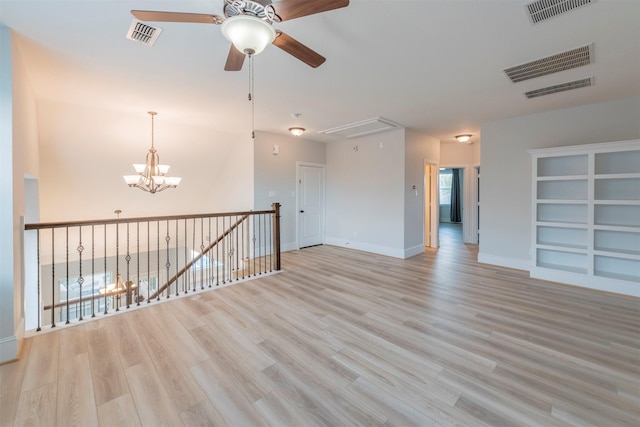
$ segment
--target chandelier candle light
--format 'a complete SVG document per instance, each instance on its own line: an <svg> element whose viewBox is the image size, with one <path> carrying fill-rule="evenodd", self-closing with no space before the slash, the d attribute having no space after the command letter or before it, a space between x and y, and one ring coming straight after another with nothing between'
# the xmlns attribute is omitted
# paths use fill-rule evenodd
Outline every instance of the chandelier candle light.
<svg viewBox="0 0 640 427"><path fill-rule="evenodd" d="M150 110L151 120L151 147L146 156L146 160L145 164L133 164L135 170L138 175L124 175L123 178L129 187L135 187L153 194L164 190L168 188L176 188L179 184L182 178L178 177L170 177L166 176L170 166L161 164L158 153L154 146L154 117L157 113Z"/></svg>

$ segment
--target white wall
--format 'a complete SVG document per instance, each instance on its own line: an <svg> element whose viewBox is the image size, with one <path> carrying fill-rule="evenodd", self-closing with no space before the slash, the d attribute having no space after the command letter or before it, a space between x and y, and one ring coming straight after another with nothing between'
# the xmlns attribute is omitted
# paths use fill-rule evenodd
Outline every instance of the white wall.
<svg viewBox="0 0 640 427"><path fill-rule="evenodd" d="M35 100L24 65L8 28L0 25L0 181L0 191L2 203L0 221L0 362L16 358L18 351L18 345L24 334L23 262L22 255L23 218L25 214L24 182L26 175L38 176L38 153Z"/></svg>
<svg viewBox="0 0 640 427"><path fill-rule="evenodd" d="M16 357L18 349L18 342L15 336L14 325L14 244L13 231L14 227L13 198L13 167L12 162L13 154L12 131L12 79L11 36L8 28L0 24L0 194L2 198L2 206L0 206L0 362L10 360Z"/></svg>
<svg viewBox="0 0 640 427"><path fill-rule="evenodd" d="M404 254L404 188L405 132L403 128L373 135L327 143L327 212L326 241L330 244L358 249L402 258Z"/></svg>
<svg viewBox="0 0 640 427"><path fill-rule="evenodd" d="M297 248L296 235L296 197L297 193L296 176L297 162L304 162L322 164L326 163L325 150L325 144L308 140L298 137L278 135L265 132L256 132L256 137L253 149L254 157L254 210L270 209L273 202L281 203L281 249L285 251ZM279 154L273 155L273 145L278 145ZM270 191L274 196L269 196Z"/></svg>
<svg viewBox="0 0 640 427"><path fill-rule="evenodd" d="M472 156L472 160L471 164L475 166L480 165L481 159L481 142L479 142L471 145Z"/></svg>
<svg viewBox="0 0 640 427"><path fill-rule="evenodd" d="M479 261L487 263L528 270L530 266L531 202L531 160L527 150L535 148L544 148L635 139L640 138L640 96L618 100L506 119L483 124L481 151L482 162L480 186L481 195L480 244Z"/></svg>
<svg viewBox="0 0 640 427"><path fill-rule="evenodd" d="M425 163L433 163L437 164L441 154L440 147L440 140L418 132L407 129L405 133L405 183L404 190L405 198L404 221L404 258L424 252L425 244L424 238L425 232L424 222L425 218L424 206L425 188ZM412 189L415 184L416 190Z"/></svg>
<svg viewBox="0 0 640 427"><path fill-rule="evenodd" d="M134 174L132 163L144 163L146 154L151 145L151 120L146 110L135 113L100 109L41 100L38 104L41 159L40 191L43 222L113 218L115 209L122 209L122 217L251 210L253 202L253 143L248 135L221 133L211 129L182 124L160 110L155 118L155 145L162 163L172 165L168 175L183 177L180 187L153 194L127 187L121 175Z"/></svg>
<svg viewBox="0 0 640 427"><path fill-rule="evenodd" d="M392 131L329 143L327 147L327 243L403 258L424 251L424 160L437 162L439 154L439 140L403 128Z"/></svg>
<svg viewBox="0 0 640 427"><path fill-rule="evenodd" d="M457 167L471 165L475 162L474 153L479 150L479 143L468 144L456 142L442 142L440 145L440 167Z"/></svg>

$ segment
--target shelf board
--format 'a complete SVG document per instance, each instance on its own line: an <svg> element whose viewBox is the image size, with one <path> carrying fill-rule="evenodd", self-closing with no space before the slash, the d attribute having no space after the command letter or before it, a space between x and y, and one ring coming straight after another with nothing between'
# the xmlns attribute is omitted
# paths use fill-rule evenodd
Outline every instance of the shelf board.
<svg viewBox="0 0 640 427"><path fill-rule="evenodd" d="M537 249L546 249L550 250L566 252L583 254L587 253L587 245L581 245L566 243L542 242L537 242Z"/></svg>
<svg viewBox="0 0 640 427"><path fill-rule="evenodd" d="M637 276L621 274L611 272L595 271L593 276L607 278L625 281L637 282L640 283L640 276Z"/></svg>
<svg viewBox="0 0 640 427"><path fill-rule="evenodd" d="M577 180L585 180L589 179L587 175L555 175L553 176L538 176L537 179L539 181L556 181Z"/></svg>
<svg viewBox="0 0 640 427"><path fill-rule="evenodd" d="M587 229L587 222L573 222L551 221L541 221L536 221L536 226L554 227L563 228Z"/></svg>
<svg viewBox="0 0 640 427"><path fill-rule="evenodd" d="M595 174L594 177L596 180L601 179L621 179L636 178L640 178L640 173L613 173L611 174Z"/></svg>
<svg viewBox="0 0 640 427"><path fill-rule="evenodd" d="M587 245L582 245L564 244L549 242L540 242L536 244L536 248L539 249L550 250L554 251L574 253L583 254L587 254Z"/></svg>
<svg viewBox="0 0 640 427"><path fill-rule="evenodd" d="M594 230L615 231L625 232L636 233L640 232L640 224L636 225L632 225L624 226L612 224L594 224Z"/></svg>
<svg viewBox="0 0 640 427"><path fill-rule="evenodd" d="M586 205L588 201L585 199L536 199L536 202L540 204L577 204Z"/></svg>
<svg viewBox="0 0 640 427"><path fill-rule="evenodd" d="M587 274L587 268L582 268L564 265L547 263L542 263L538 262L537 267L547 269L564 271L574 273L583 274Z"/></svg>
<svg viewBox="0 0 640 427"><path fill-rule="evenodd" d="M640 200L631 200L627 199L623 200L619 199L614 200L600 199L595 199L593 204L600 205L610 205L633 206L640 206Z"/></svg>
<svg viewBox="0 0 640 427"><path fill-rule="evenodd" d="M635 260L640 261L640 251L633 250L613 249L597 248L597 246L594 250L594 255L616 258Z"/></svg>

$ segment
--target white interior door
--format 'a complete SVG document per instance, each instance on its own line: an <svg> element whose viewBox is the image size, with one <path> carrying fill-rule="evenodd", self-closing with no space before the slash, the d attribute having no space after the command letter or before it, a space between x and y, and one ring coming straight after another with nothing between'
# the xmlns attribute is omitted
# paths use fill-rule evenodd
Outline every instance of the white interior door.
<svg viewBox="0 0 640 427"><path fill-rule="evenodd" d="M325 232L324 226L325 222L324 213L325 213L324 198L325 189L324 172L324 165L298 164L298 240L300 248L316 245L324 244Z"/></svg>

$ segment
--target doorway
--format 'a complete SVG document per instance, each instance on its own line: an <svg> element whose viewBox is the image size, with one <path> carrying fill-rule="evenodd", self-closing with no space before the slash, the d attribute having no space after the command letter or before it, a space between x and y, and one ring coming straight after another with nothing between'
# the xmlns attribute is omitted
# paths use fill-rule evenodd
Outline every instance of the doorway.
<svg viewBox="0 0 640 427"><path fill-rule="evenodd" d="M297 180L298 184L297 199L297 236L298 248L302 248L312 246L324 244L325 236L325 165L321 164L307 163L298 162L297 167Z"/></svg>
<svg viewBox="0 0 640 427"><path fill-rule="evenodd" d="M461 167L443 167L439 169L439 182L438 186L439 200L439 221L438 225L441 237L444 243L453 242L462 242L465 225L465 208L464 204L465 196L465 168Z"/></svg>

